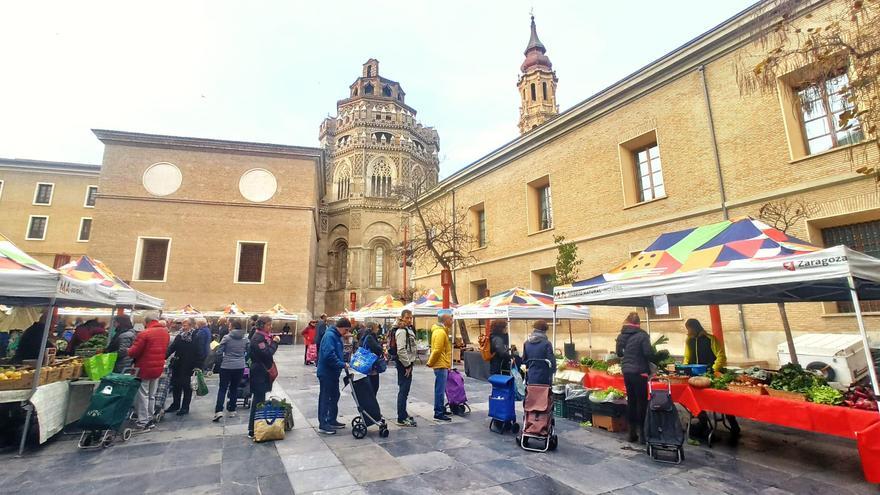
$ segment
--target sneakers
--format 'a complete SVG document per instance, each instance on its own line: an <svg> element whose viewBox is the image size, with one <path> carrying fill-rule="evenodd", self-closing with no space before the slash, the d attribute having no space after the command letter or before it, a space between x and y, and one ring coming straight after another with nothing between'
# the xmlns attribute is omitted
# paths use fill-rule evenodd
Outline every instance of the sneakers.
<svg viewBox="0 0 880 495"><path fill-rule="evenodd" d="M236 411L230 411L229 413L229 417L232 418L238 417Z"/></svg>
<svg viewBox="0 0 880 495"><path fill-rule="evenodd" d="M189 414L189 413L188 409L181 409L176 412L177 417L178 416L183 416Z"/></svg>
<svg viewBox="0 0 880 495"><path fill-rule="evenodd" d="M400 421L402 420L397 420L396 424L399 426L404 427L415 427L417 426L415 421L411 418L407 418L407 419Z"/></svg>
<svg viewBox="0 0 880 495"><path fill-rule="evenodd" d="M331 427L337 429L343 429L347 426L345 424L337 421L330 424Z"/></svg>
<svg viewBox="0 0 880 495"><path fill-rule="evenodd" d="M173 405L164 411L167 413L172 413L176 412L180 409L178 405Z"/></svg>
<svg viewBox="0 0 880 495"><path fill-rule="evenodd" d="M319 428L318 432L325 435L334 435L337 433L335 429L331 429L324 427L326 428Z"/></svg>
<svg viewBox="0 0 880 495"><path fill-rule="evenodd" d="M443 414L439 414L441 415L434 415L434 420L437 421L441 421L448 422L452 421L451 417L447 415Z"/></svg>
<svg viewBox="0 0 880 495"><path fill-rule="evenodd" d="M151 423L148 423L144 424L136 424L133 428L134 431L139 432L144 432L152 430L155 426L155 424Z"/></svg>
<svg viewBox="0 0 880 495"><path fill-rule="evenodd" d="M219 422L223 417L223 413L221 412L216 412L212 421L215 422Z"/></svg>
<svg viewBox="0 0 880 495"><path fill-rule="evenodd" d="M248 432L247 435L248 438L253 439L254 437L254 433L252 432Z"/></svg>

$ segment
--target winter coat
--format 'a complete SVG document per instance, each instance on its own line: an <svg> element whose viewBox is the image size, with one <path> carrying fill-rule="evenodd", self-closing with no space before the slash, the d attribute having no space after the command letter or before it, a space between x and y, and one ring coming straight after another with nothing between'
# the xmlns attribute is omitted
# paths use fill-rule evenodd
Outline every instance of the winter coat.
<svg viewBox="0 0 880 495"><path fill-rule="evenodd" d="M306 326L301 333L303 339L304 345L308 346L315 343L316 333L316 328L311 325Z"/></svg>
<svg viewBox="0 0 880 495"><path fill-rule="evenodd" d="M326 322L320 319L317 324L316 331L316 338L315 342L319 350L322 342L324 334L328 326Z"/></svg>
<svg viewBox="0 0 880 495"><path fill-rule="evenodd" d="M538 384L551 385L553 376L556 370L556 359L552 346L545 332L533 331L523 346L523 360L527 368L527 374L526 381L530 384ZM549 364L544 360L549 360Z"/></svg>
<svg viewBox="0 0 880 495"><path fill-rule="evenodd" d="M714 371L719 371L726 366L726 355L724 349L713 335L704 332L693 338L687 338L684 353L683 364L705 364L711 367Z"/></svg>
<svg viewBox="0 0 880 495"><path fill-rule="evenodd" d="M190 379L195 368L199 368L202 363L200 345L194 330L188 335L181 333L176 336L167 350L166 357L174 356L171 362L170 368L172 375L171 381L174 384L185 387L190 386Z"/></svg>
<svg viewBox="0 0 880 495"><path fill-rule="evenodd" d="M128 354L128 350L133 344L136 337L136 332L132 329L127 329L121 331L114 336L107 348L107 352L117 352L117 359L114 368L114 372L119 373L125 369L132 366L134 361Z"/></svg>
<svg viewBox="0 0 880 495"><path fill-rule="evenodd" d="M397 360L403 367L410 367L418 359L417 352L416 336L414 330L410 327L398 327L394 329L397 354Z"/></svg>
<svg viewBox="0 0 880 495"><path fill-rule="evenodd" d="M170 338L167 329L154 319L143 332L138 333L132 345L128 350L128 356L133 358L135 367L139 368L139 377L144 380L158 379L163 373L167 350Z"/></svg>
<svg viewBox="0 0 880 495"><path fill-rule="evenodd" d="M623 373L650 373L649 359L653 354L653 350L648 333L637 326L625 324L622 329L616 340L616 354L621 357L621 367Z"/></svg>
<svg viewBox="0 0 880 495"><path fill-rule="evenodd" d="M222 339L217 349L218 359L222 356L221 369L236 370L246 368L246 361L245 359L249 343L244 337L244 331L240 329L234 329Z"/></svg>
<svg viewBox="0 0 880 495"><path fill-rule="evenodd" d="M340 373L346 364L344 359L342 338L337 328L329 325L324 332L324 335L319 347L319 352L317 366L317 376L320 378L338 378Z"/></svg>
<svg viewBox="0 0 880 495"><path fill-rule="evenodd" d="M376 335L371 332L367 330L360 344L363 345L380 359L384 358L384 350L382 346L379 342ZM374 365L374 367L369 374L374 375L378 374L378 372Z"/></svg>
<svg viewBox="0 0 880 495"><path fill-rule="evenodd" d="M213 335L209 326L204 326L195 331L194 338L198 343L201 362L200 361L199 366L203 366L203 363L211 351L210 345L213 340Z"/></svg>
<svg viewBox="0 0 880 495"><path fill-rule="evenodd" d="M452 349L446 327L438 323L432 326L431 341L431 351L427 362L427 366L437 369L447 369L451 368L451 357Z"/></svg>
<svg viewBox="0 0 880 495"><path fill-rule="evenodd" d="M510 375L510 363L511 357L509 347L509 334L503 333L493 333L490 337L490 346L491 350L494 354L490 362L490 374L494 375L499 374Z"/></svg>
<svg viewBox="0 0 880 495"><path fill-rule="evenodd" d="M250 375L250 384L252 393L267 393L271 391L272 385L269 374L269 370L274 364L274 354L277 349L277 345L269 335L260 331L255 331L250 340L248 351L251 358Z"/></svg>
<svg viewBox="0 0 880 495"><path fill-rule="evenodd" d="M36 322L25 330L20 337L14 355L13 362L20 363L24 360L37 359L40 349L41 342L44 341L43 336L43 323ZM55 347L53 343L45 343L46 348Z"/></svg>

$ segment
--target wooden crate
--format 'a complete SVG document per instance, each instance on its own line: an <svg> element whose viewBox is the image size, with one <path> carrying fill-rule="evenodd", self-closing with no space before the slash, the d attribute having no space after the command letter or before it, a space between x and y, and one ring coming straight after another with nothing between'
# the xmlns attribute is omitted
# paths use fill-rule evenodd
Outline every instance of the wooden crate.
<svg viewBox="0 0 880 495"><path fill-rule="evenodd" d="M753 386L741 385L743 384L730 383L728 386L728 390L732 392L753 395L766 395L765 387L763 385Z"/></svg>
<svg viewBox="0 0 880 495"><path fill-rule="evenodd" d="M804 402L806 401L806 395L801 393L778 390L773 389L769 387L766 387L766 391L769 395L773 397L786 399L795 401Z"/></svg>
<svg viewBox="0 0 880 495"><path fill-rule="evenodd" d="M614 417L602 415L598 415L594 413L592 416L592 422L593 426L599 428L612 432L618 432L626 430L626 421L621 417Z"/></svg>

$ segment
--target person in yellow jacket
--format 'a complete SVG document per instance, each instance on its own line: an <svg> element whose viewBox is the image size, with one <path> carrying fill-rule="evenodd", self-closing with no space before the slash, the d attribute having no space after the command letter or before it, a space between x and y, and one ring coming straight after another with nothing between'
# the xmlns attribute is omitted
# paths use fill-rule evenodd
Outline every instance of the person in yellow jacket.
<svg viewBox="0 0 880 495"><path fill-rule="evenodd" d="M717 372L726 366L726 357L724 349L718 342L714 336L706 332L699 321L695 319L688 319L685 324L688 334L685 344L683 364L703 364L707 365L712 369Z"/></svg>
<svg viewBox="0 0 880 495"><path fill-rule="evenodd" d="M445 395L448 372L451 367L451 356L452 350L449 338L449 331L452 327L453 322L452 311L448 309L438 310L438 323L433 325L430 339L431 351L426 365L434 369L435 378L434 391L434 419L438 421L451 421L451 417L447 413L445 406Z"/></svg>

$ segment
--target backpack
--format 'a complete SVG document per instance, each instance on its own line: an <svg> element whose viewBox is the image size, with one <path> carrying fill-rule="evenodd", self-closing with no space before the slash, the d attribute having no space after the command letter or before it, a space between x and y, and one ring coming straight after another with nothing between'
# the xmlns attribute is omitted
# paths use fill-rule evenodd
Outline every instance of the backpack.
<svg viewBox="0 0 880 495"><path fill-rule="evenodd" d="M397 327L393 327L390 332L386 336L387 350L389 357L389 361L396 361L398 353L396 338L396 332L398 329Z"/></svg>
<svg viewBox="0 0 880 495"><path fill-rule="evenodd" d="M491 348L491 337L484 333L480 335L478 342L479 343L481 355L484 361L491 361L495 354Z"/></svg>

